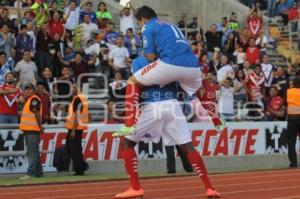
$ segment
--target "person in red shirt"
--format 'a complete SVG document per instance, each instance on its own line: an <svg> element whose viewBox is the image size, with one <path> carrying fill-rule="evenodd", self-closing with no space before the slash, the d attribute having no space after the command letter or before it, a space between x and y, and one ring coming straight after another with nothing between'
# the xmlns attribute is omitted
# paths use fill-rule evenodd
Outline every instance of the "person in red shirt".
<svg viewBox="0 0 300 199"><path fill-rule="evenodd" d="M260 30L263 26L262 15L260 9L257 7L253 7L250 11L247 18L248 29L249 33L249 37L257 38L259 35Z"/></svg>
<svg viewBox="0 0 300 199"><path fill-rule="evenodd" d="M251 65L253 65L258 64L261 58L260 51L260 50L255 44L255 40L254 38L250 38L249 45L250 46L246 49L246 53L247 59Z"/></svg>
<svg viewBox="0 0 300 199"><path fill-rule="evenodd" d="M214 123L220 119L218 116L218 106L216 102L216 91L219 90L220 86L216 83L215 84L215 79L212 73L208 72L205 79L202 82L202 87L199 94L198 95L199 100L197 99L197 102L193 102L196 104L196 108L195 116L197 117L202 116L200 117L208 116L206 117L211 116ZM200 100L201 104L201 106L206 110L203 110L200 106L199 101ZM204 115L201 111L208 113Z"/></svg>
<svg viewBox="0 0 300 199"><path fill-rule="evenodd" d="M280 96L279 95L278 89L276 86L272 86L269 92L269 97L265 99L266 108L265 117L266 115L266 120L271 121L273 121L284 120L285 112L286 109L283 103L284 102L282 97Z"/></svg>
<svg viewBox="0 0 300 199"><path fill-rule="evenodd" d="M295 20L300 18L300 7L298 7L296 2L294 2L292 7L288 10L288 20L291 21Z"/></svg>
<svg viewBox="0 0 300 199"><path fill-rule="evenodd" d="M0 124L17 124L18 122L18 103L24 101L21 90L19 89L20 83L17 86L13 84L14 78L13 74L12 72L8 72L5 76L5 83L2 85L0 85Z"/></svg>
<svg viewBox="0 0 300 199"><path fill-rule="evenodd" d="M254 69L254 72L250 73L247 79L246 80L248 94L248 98L251 103L247 104L248 111L249 109L247 119L249 119L254 120L254 121L263 119L264 114L263 113L264 109L263 108L263 101L262 103L263 97L263 93L265 78L262 72L261 65L257 64Z"/></svg>
<svg viewBox="0 0 300 199"><path fill-rule="evenodd" d="M51 38L54 39L55 34L57 33L61 36L63 35L64 31L64 23L65 23L61 18L60 20L60 15L58 11L56 11L53 13L53 17L49 21L49 33Z"/></svg>
<svg viewBox="0 0 300 199"><path fill-rule="evenodd" d="M43 82L37 82L36 90L36 94L38 95L42 102L42 123L48 123L50 118L50 117L51 99L49 93L46 91L45 86Z"/></svg>
<svg viewBox="0 0 300 199"><path fill-rule="evenodd" d="M255 102L261 101L263 97L263 93L265 78L262 72L261 65L257 64L259 65L256 65L253 72L248 75L246 82L247 82L248 94L250 101Z"/></svg>

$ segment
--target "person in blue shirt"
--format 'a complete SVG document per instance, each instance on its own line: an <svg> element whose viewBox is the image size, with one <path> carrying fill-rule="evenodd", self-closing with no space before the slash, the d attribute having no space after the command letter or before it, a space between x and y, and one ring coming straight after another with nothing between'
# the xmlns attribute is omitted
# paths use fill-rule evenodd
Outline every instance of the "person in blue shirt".
<svg viewBox="0 0 300 199"><path fill-rule="evenodd" d="M141 186L139 180L137 167L138 161L134 146L140 141L148 142L151 141L158 143L162 136L165 146L174 145L179 145L182 151L187 155L189 162L199 174L202 181L205 186L206 194L209 197L220 197L220 195L211 183L209 179L205 165L199 153L195 150L191 140L191 136L189 130L186 119L182 111L180 104L177 99L178 87L176 86L176 82L172 82L162 87L155 85L143 88L141 92L142 100L143 101L139 117L137 119L137 126L134 134L125 136L123 142L123 154L125 165L125 167L130 179L130 188L124 192L116 195L116 198L128 198L141 197L144 195L144 191ZM150 63L145 57L141 56L132 61L132 72L134 74L143 69Z"/></svg>
<svg viewBox="0 0 300 199"><path fill-rule="evenodd" d="M90 17L91 23L95 23L96 24L97 22L96 13L92 11L93 6L92 2L89 1L85 3L85 9L80 12L79 21L81 23L83 23L83 19L85 15L89 15Z"/></svg>
<svg viewBox="0 0 300 199"><path fill-rule="evenodd" d="M126 90L125 111L126 116L125 120L125 124L117 133L122 136L132 134L135 128L134 124L136 109L140 93L140 88L147 86L157 85L162 86L166 85L169 83L178 81L180 86L187 94L192 95L202 86L201 72L198 61L191 48L180 29L173 25L158 19L154 10L147 6L143 6L136 12L136 19L139 26L142 27L143 47L144 56L149 60L150 64L135 73L129 78ZM222 130L225 126L223 121L219 120L215 125L218 130Z"/></svg>

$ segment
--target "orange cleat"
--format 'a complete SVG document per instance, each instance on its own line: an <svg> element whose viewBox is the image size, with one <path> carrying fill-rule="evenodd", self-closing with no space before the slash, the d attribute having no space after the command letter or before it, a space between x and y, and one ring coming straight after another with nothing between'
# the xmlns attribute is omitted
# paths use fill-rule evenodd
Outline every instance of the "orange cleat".
<svg viewBox="0 0 300 199"><path fill-rule="evenodd" d="M221 196L222 195L215 190L217 189L213 189L209 188L206 190L206 196L209 198L220 198Z"/></svg>
<svg viewBox="0 0 300 199"><path fill-rule="evenodd" d="M118 199L122 199L137 198L143 198L144 194L144 192L142 188L138 190L134 190L131 188L128 189L128 190L122 193L116 195L115 197Z"/></svg>

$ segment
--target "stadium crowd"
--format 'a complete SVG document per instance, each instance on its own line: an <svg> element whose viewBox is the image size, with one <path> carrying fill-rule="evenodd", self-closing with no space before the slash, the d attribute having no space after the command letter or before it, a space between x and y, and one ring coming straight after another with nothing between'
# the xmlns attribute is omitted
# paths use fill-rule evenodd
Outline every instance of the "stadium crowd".
<svg viewBox="0 0 300 199"><path fill-rule="evenodd" d="M58 123L66 108L65 103L71 101L69 94L71 88L67 82L74 83L79 81L82 86L88 83L88 78L80 78L82 73L100 73L106 75L109 81L110 95L111 99L107 103L111 122L123 122L114 117L113 104L118 101L122 101L125 97L115 97L114 94L125 94L126 80L131 74L130 65L133 59L142 54L142 41L134 19L135 10L130 3L121 11L119 19L114 19L104 3L100 2L97 6L97 12L93 11L93 3L86 0L82 1L50 0L20 0L16 1L2 1L0 24L0 123L16 123L18 119L18 111L24 102L23 92L26 86L30 83L36 86L36 92L42 100L43 112L43 122L50 124ZM247 28L239 24L239 17L235 12L227 13L231 16L220 18L220 23L212 24L209 30L204 30L203 17L195 17L189 24L184 17L178 22L178 27L182 29L187 35L195 54L199 59L199 63L203 73L203 101L215 101L219 108L219 112L228 121L253 120L284 120L286 110L284 100L286 91L294 77L300 75L299 67L288 62L286 67L276 67L276 63L271 63L267 51L273 40L267 36L268 29L264 29L260 1L249 1L250 9L247 19ZM299 19L299 8L288 0L279 0L276 4L274 13L288 19ZM196 114L189 120L196 121L203 121L206 114L198 105L197 99L192 99L192 109L196 110L200 109L201 114ZM18 12L17 18L10 18L10 10L7 6L13 6L19 11L21 7L28 9L22 14ZM113 22L120 20L120 26L118 30ZM187 33L186 27L194 30ZM55 107L51 108L55 101Z"/></svg>

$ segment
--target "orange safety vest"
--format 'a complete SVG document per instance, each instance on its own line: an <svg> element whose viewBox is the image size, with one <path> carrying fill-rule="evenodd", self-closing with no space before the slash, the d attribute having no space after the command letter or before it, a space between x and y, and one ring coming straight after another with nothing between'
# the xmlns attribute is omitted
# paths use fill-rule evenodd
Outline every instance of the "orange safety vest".
<svg viewBox="0 0 300 199"><path fill-rule="evenodd" d="M287 111L288 115L300 115L300 88L289 88L287 92L287 100L288 106Z"/></svg>
<svg viewBox="0 0 300 199"><path fill-rule="evenodd" d="M73 127L75 120L75 114L78 114L77 117L77 125L76 130L83 130L87 129L87 125L89 121L88 116L88 105L86 97L82 94L78 94L78 95L74 97L68 109L68 114L65 127L68 129L73 129ZM82 103L79 107L83 107L82 108L79 115L79 111L75 112L74 112L73 108L75 100L78 96L79 97Z"/></svg>
<svg viewBox="0 0 300 199"><path fill-rule="evenodd" d="M37 95L33 95L27 100L24 106L21 117L20 126L20 130L25 131L37 131L39 132L41 130L39 126L34 112L33 113L30 109L31 102L33 98L37 98L40 102L41 104L41 100ZM42 105L39 112L40 116L42 116Z"/></svg>

